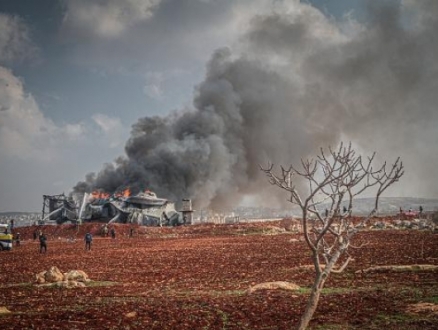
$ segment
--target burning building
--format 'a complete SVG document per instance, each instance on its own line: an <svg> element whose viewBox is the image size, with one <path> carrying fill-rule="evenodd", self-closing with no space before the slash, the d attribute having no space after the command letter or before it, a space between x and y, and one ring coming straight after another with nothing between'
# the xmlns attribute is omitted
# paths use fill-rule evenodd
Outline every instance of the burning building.
<svg viewBox="0 0 438 330"><path fill-rule="evenodd" d="M90 194L85 193L82 204L79 210L78 217L79 221L102 221L110 223L118 222L121 223L133 223L148 226L171 226L178 225L183 223L183 217L176 211L174 203L164 198L158 198L154 192L147 190L132 196L129 188L112 195L105 192L96 191Z"/></svg>
<svg viewBox="0 0 438 330"><path fill-rule="evenodd" d="M112 194L102 191L97 191L82 194L80 198L68 197L63 194L50 196L44 195L44 204L42 214L42 223L54 222L61 224L69 221L77 223L88 221L96 221L110 223L134 223L139 225L152 226L174 226L182 224L190 224L192 221L187 221L187 217L176 211L174 203L164 198L158 198L154 192L147 190L133 195L128 187L127 189Z"/></svg>

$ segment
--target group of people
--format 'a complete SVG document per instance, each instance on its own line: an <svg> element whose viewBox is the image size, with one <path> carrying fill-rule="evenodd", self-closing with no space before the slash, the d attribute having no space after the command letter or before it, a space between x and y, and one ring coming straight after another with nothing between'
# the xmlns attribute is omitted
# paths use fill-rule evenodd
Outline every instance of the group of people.
<svg viewBox="0 0 438 330"><path fill-rule="evenodd" d="M102 230L102 233L104 237L108 236L108 231L110 235L114 240L116 237L116 232L114 227L112 227L109 231L107 223L105 224Z"/></svg>
<svg viewBox="0 0 438 330"><path fill-rule="evenodd" d="M405 212L401 206L399 210L400 216L405 215L411 216L412 215L417 215L421 218L423 215L424 208L420 205L418 211L418 212L413 211L412 208L410 208L406 211Z"/></svg>
<svg viewBox="0 0 438 330"><path fill-rule="evenodd" d="M40 244L39 247L39 252L42 253L46 253L47 251L47 238L45 234L39 229L40 230L35 230L33 236L34 240L38 239ZM86 252L91 250L91 248L93 239L93 235L89 232L87 232L84 237L85 247ZM116 232L114 228L111 228L110 233L111 236L114 240L116 237ZM129 233L129 237L133 237L134 232L134 228L131 228Z"/></svg>
<svg viewBox="0 0 438 330"><path fill-rule="evenodd" d="M47 251L47 237L44 232L40 229L34 231L33 236L33 237L35 241L38 237L39 243L39 252L42 253L46 253ZM85 243L85 250L91 250L91 245L93 238L92 234L88 232L85 235L84 239Z"/></svg>

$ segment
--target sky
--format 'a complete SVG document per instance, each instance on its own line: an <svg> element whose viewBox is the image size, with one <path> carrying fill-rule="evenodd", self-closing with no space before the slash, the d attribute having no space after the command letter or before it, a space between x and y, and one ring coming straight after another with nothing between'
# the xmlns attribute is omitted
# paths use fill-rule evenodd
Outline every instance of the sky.
<svg viewBox="0 0 438 330"><path fill-rule="evenodd" d="M316 155L320 147L335 146L341 141L351 141L358 151L367 155L377 151L377 160L391 162L401 156L406 174L386 195L395 196L438 198L437 170L438 166L438 88L438 60L437 53L438 1L393 0L379 1L352 0L117 0L0 0L0 211L41 211L43 196L100 189L113 192L120 188L151 189L170 199L193 198L197 207L232 207L249 200L255 203L282 204L287 197L270 185L258 166L268 162L285 165Z"/></svg>

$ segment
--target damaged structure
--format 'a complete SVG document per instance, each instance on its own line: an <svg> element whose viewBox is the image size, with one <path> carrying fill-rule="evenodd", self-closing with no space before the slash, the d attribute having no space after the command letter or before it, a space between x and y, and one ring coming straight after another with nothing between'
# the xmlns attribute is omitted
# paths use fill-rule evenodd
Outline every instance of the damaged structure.
<svg viewBox="0 0 438 330"><path fill-rule="evenodd" d="M184 214L176 211L174 203L164 198L158 198L154 192L147 190L131 196L129 188L121 192L117 193L111 195L105 192L96 191L91 193L85 193L79 198L68 198L64 195L48 196L44 194L43 222L50 221L54 221L59 224L69 221L79 223L90 221L96 221L108 223L130 223L147 226L175 226L183 224L191 224L191 217L183 216L188 211L186 207Z"/></svg>
<svg viewBox="0 0 438 330"><path fill-rule="evenodd" d="M57 195L43 195L43 206L42 213L41 222L54 221L59 224L68 221L76 221L78 218L78 205L72 197L67 197L64 193Z"/></svg>

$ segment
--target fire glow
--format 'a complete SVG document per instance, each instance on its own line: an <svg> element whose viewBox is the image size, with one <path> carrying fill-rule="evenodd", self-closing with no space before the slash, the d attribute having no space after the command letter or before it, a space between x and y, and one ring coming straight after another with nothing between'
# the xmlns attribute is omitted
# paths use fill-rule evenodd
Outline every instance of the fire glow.
<svg viewBox="0 0 438 330"><path fill-rule="evenodd" d="M104 191L96 190L92 192L90 196L90 200L96 200L109 199L111 196L111 194ZM128 197L131 196L131 192L129 188L125 188L127 189L114 193L113 196L116 198Z"/></svg>
<svg viewBox="0 0 438 330"><path fill-rule="evenodd" d="M116 192L112 195L109 193L101 190L97 190L93 191L90 195L90 200L102 200L108 199L112 196L116 198L126 198L132 196L132 193L129 187L125 189L117 192ZM147 189L143 192L148 195L153 195L155 194L148 189Z"/></svg>
<svg viewBox="0 0 438 330"><path fill-rule="evenodd" d="M93 191L91 194L90 199L94 199L92 200L99 199L108 199L110 196L110 194L102 191Z"/></svg>

